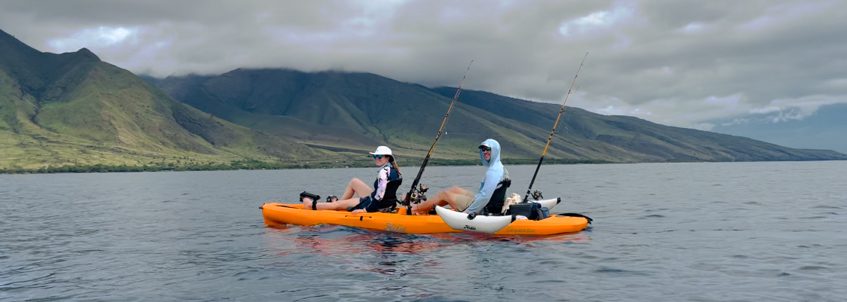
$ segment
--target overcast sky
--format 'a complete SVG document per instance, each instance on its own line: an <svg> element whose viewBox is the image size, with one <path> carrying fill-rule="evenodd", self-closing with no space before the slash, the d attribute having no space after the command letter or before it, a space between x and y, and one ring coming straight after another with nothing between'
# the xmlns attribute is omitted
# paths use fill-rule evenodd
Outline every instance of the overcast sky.
<svg viewBox="0 0 847 302"><path fill-rule="evenodd" d="M371 72L399 80L432 86L457 85L470 59L476 60L464 87L538 101L560 103L586 51L590 52L568 104L600 113L633 115L663 124L710 129L709 121L755 113L784 111L783 118L803 118L821 105L847 102L847 1L830 0L770 1L277 1L112 1L22 1L0 0L0 28L43 52L69 52L87 46L103 60L137 73L157 76L222 73L240 67L287 67L306 71L335 70Z"/></svg>

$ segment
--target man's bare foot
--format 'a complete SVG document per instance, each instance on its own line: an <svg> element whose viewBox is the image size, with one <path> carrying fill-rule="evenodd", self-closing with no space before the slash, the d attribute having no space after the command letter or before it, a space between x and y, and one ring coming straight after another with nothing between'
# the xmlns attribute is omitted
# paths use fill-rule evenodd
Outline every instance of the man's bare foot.
<svg viewBox="0 0 847 302"><path fill-rule="evenodd" d="M420 204L414 204L416 205L412 205L412 213L415 215L423 215L428 214L429 210L422 209L420 206Z"/></svg>

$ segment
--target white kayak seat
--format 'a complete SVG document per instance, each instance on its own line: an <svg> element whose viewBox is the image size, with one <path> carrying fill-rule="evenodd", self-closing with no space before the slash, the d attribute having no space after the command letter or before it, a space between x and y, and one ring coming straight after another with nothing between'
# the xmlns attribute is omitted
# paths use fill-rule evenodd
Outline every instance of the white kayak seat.
<svg viewBox="0 0 847 302"><path fill-rule="evenodd" d="M472 219L467 218L469 215L465 213L453 211L440 206L436 206L436 212L442 220L452 228L458 230L486 233L494 233L509 225L512 221L512 216L493 216L477 215Z"/></svg>

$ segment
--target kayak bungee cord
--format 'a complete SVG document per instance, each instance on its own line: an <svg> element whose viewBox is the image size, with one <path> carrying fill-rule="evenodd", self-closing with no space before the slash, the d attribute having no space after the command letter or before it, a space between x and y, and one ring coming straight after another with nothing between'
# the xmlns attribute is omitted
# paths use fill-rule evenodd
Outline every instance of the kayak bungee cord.
<svg viewBox="0 0 847 302"><path fill-rule="evenodd" d="M443 133L448 119L456 101L457 101L461 92L462 86L473 62L473 60L471 60L461 81L449 105L446 113L442 118L441 123L434 140L422 163L417 175L412 184L409 193L404 198L403 205L407 206L406 213L407 215L411 215L411 207L413 199L416 203L420 202L421 195L427 190L422 184L420 188L416 188L418 185L423 172L439 139Z"/></svg>
<svg viewBox="0 0 847 302"><path fill-rule="evenodd" d="M526 193L524 197L522 202L524 203L528 202L529 195L531 194L530 192L535 181L541 165L543 161L554 136L557 131L558 126L561 118L565 110L567 101L572 91L575 82L586 58L589 52L586 52L572 81L562 104L559 111L555 121L552 129L548 136L547 141L540 158Z"/></svg>

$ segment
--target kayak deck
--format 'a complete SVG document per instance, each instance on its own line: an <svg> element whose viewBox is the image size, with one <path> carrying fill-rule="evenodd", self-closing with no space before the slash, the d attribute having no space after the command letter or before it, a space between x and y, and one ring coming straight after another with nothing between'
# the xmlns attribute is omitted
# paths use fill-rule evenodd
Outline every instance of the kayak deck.
<svg viewBox="0 0 847 302"><path fill-rule="evenodd" d="M314 225L325 224L338 225L372 230L414 234L452 233L461 231L452 229L437 215L405 215L405 208L401 208L395 213L370 212L366 213L354 213L346 211L324 210L317 211L304 209L302 204L290 204L270 202L262 205L262 212L265 224L270 227L282 227L289 224L298 225ZM542 220L517 220L494 234L497 235L548 235L580 232L588 226L588 219L581 217L559 216L552 216Z"/></svg>

